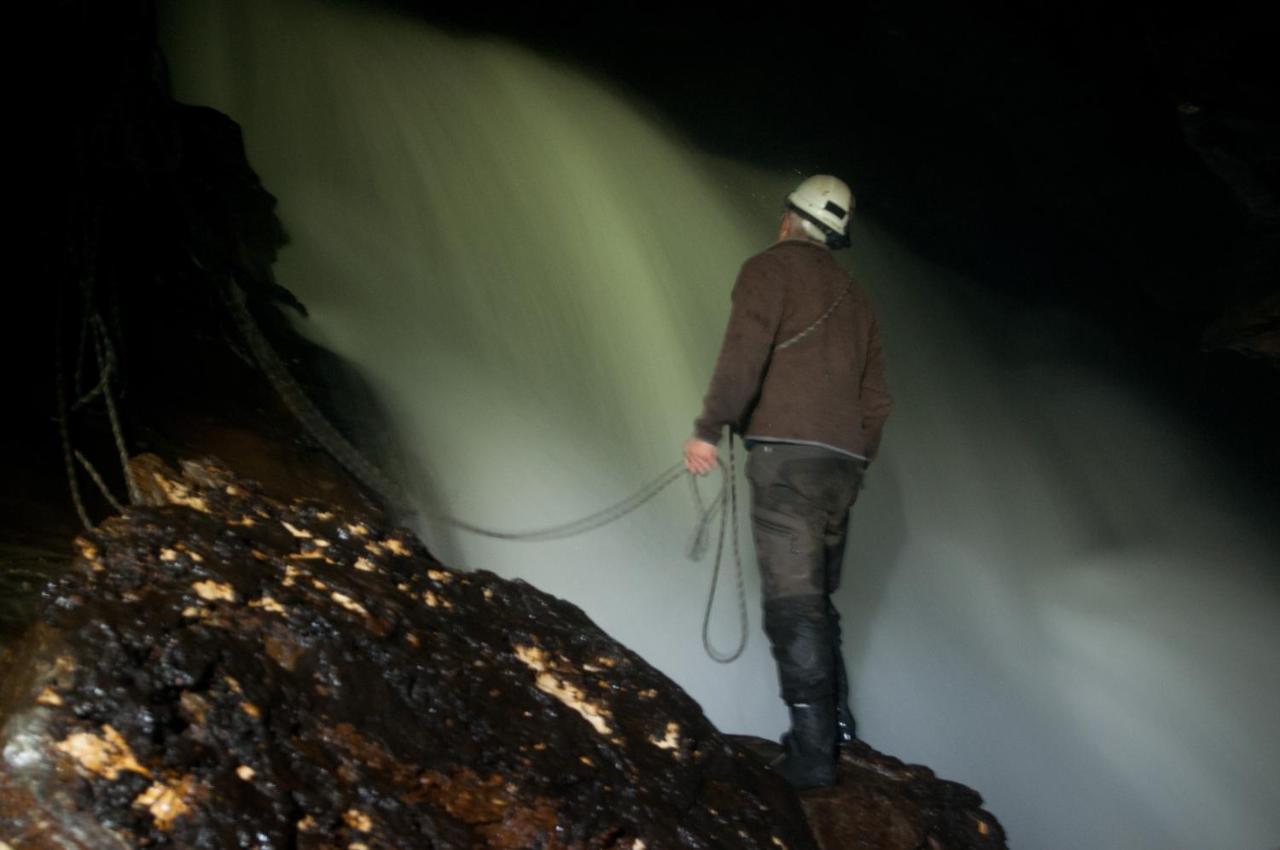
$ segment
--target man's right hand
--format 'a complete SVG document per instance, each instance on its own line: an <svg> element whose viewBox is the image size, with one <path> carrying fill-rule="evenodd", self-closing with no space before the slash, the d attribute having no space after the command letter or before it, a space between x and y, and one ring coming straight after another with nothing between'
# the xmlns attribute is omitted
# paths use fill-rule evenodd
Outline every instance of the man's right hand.
<svg viewBox="0 0 1280 850"><path fill-rule="evenodd" d="M683 453L685 466L688 471L696 475L705 475L717 466L717 446L695 437L691 437L685 442Z"/></svg>

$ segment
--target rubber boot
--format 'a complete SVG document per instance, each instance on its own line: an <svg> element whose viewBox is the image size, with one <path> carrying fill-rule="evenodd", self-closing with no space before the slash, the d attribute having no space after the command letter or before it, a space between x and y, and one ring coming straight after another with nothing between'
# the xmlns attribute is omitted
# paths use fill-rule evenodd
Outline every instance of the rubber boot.
<svg viewBox="0 0 1280 850"><path fill-rule="evenodd" d="M834 698L814 702L790 704L791 730L783 738L784 755L769 766L772 770L785 779L796 790L833 786L836 776L836 728Z"/></svg>
<svg viewBox="0 0 1280 850"><path fill-rule="evenodd" d="M847 675L843 659L837 648L835 664L836 670L836 687L835 712L837 731L837 744L842 745L849 744L857 740L856 733L856 725L850 706Z"/></svg>
<svg viewBox="0 0 1280 850"><path fill-rule="evenodd" d="M828 595L825 603L830 630L831 649L834 673L835 705L838 744L843 745L851 743L856 740L856 724L851 711L849 695L849 682L842 652L842 636L839 613Z"/></svg>

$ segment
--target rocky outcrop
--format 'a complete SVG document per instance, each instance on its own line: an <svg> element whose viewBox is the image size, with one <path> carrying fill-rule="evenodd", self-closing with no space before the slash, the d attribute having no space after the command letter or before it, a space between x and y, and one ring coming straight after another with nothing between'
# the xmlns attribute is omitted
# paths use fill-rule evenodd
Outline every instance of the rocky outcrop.
<svg viewBox="0 0 1280 850"><path fill-rule="evenodd" d="M70 571L46 592L39 623L0 660L0 847L28 848L429 848L814 848L796 798L741 748L717 732L690 698L655 669L600 631L579 609L524 584L483 572L459 573L437 564L410 535L312 500L276 501L212 463L187 463L181 476L154 462L134 466L148 506L130 509L77 540L79 553Z"/></svg>
<svg viewBox="0 0 1280 850"><path fill-rule="evenodd" d="M966 786L939 778L926 766L905 764L858 741L841 749L836 786L802 792L800 798L821 850L1002 850L1007 847L1004 829L991 813L982 808L982 796ZM735 738L742 746L765 762L782 754L779 744L745 736Z"/></svg>

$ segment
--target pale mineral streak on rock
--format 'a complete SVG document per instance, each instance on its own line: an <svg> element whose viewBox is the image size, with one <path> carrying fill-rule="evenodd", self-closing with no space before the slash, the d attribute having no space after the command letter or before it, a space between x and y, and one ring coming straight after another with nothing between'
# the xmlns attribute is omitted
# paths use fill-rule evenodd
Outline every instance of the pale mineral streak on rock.
<svg viewBox="0 0 1280 850"><path fill-rule="evenodd" d="M169 831L175 819L189 813L191 809L183 799L191 794L191 780L187 778L176 784L154 783L134 800L133 807L146 808L152 816L157 828L163 831Z"/></svg>
<svg viewBox="0 0 1280 850"><path fill-rule="evenodd" d="M178 700L184 717L190 722L198 726L204 725L209 707L208 701L198 694L188 691L183 691Z"/></svg>
<svg viewBox="0 0 1280 850"><path fill-rule="evenodd" d="M55 745L56 749L70 756L83 768L93 774L109 780L116 780L121 772L134 772L148 777L152 774L137 761L128 743L112 726L103 724L101 736L86 731L74 733Z"/></svg>
<svg viewBox="0 0 1280 850"><path fill-rule="evenodd" d="M270 596L265 596L252 600L248 603L251 608L259 608L274 613L283 615L287 613L285 607Z"/></svg>
<svg viewBox="0 0 1280 850"><path fill-rule="evenodd" d="M581 715L601 735L610 735L612 730L606 719L610 713L607 709L589 701L579 687L555 675L549 667L545 651L541 647L516 645L514 649L518 658L537 673L535 683L538 689L552 696Z"/></svg>
<svg viewBox="0 0 1280 850"><path fill-rule="evenodd" d="M163 493L165 498L169 503L186 506L204 513L209 513L209 507L206 499L191 494L191 490L183 483L170 479L157 472L153 472L153 477Z"/></svg>
<svg viewBox="0 0 1280 850"><path fill-rule="evenodd" d="M281 524L290 534L296 538L305 539L311 539L313 536L311 532L307 530L299 528L286 521L282 521Z"/></svg>
<svg viewBox="0 0 1280 850"><path fill-rule="evenodd" d="M366 608L358 602L343 593L335 591L331 595L331 599L346 609L365 616L369 616Z"/></svg>
<svg viewBox="0 0 1280 850"><path fill-rule="evenodd" d="M660 739L656 736L650 736L649 742L660 749L678 751L680 744L680 728L678 724L674 722L669 722L666 724L664 737Z"/></svg>
<svg viewBox="0 0 1280 850"><path fill-rule="evenodd" d="M79 551L81 556L87 560L94 560L98 558L98 549L89 541L81 537L75 537L74 544Z"/></svg>
<svg viewBox="0 0 1280 850"><path fill-rule="evenodd" d="M216 601L220 600L231 602L235 601L236 595L233 589L229 583L206 580L194 583L192 587L201 598L207 601Z"/></svg>
<svg viewBox="0 0 1280 850"><path fill-rule="evenodd" d="M343 815L343 820L348 826L361 832L370 832L373 827L372 819L365 813L355 809L349 809Z"/></svg>

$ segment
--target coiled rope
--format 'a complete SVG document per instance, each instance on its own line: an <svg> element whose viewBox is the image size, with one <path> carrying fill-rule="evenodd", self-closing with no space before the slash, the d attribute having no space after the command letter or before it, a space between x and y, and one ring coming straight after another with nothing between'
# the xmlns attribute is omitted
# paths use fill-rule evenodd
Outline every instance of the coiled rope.
<svg viewBox="0 0 1280 850"><path fill-rule="evenodd" d="M749 630L745 585L740 551L735 472L736 459L732 434L729 441L728 464L716 459L721 475L720 491L710 504L704 507L696 476L690 474L689 479L698 518L688 548L690 560L700 560L706 549L708 532L713 519L718 513L720 521L716 551L709 590L701 627L702 644L708 657L719 663L731 663L742 655L748 642ZM586 533L623 518L650 501L685 473L684 463L677 463L627 497L585 517L569 522L518 532L489 529L446 514L425 512L424 516L480 536L514 542L536 542L562 539ZM732 528L732 544L737 593L739 632L737 643L731 651L723 652L715 647L710 636L710 625L722 567L725 539L731 524Z"/></svg>

